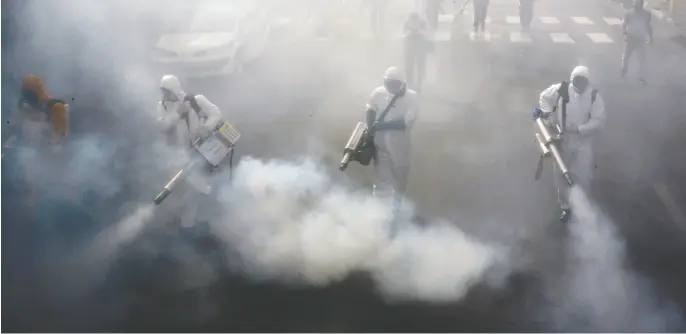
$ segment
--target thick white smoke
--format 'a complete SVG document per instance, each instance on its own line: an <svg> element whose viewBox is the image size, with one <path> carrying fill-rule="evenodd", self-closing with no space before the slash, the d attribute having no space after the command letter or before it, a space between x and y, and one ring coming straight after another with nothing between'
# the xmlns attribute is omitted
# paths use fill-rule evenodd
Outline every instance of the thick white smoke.
<svg viewBox="0 0 686 334"><path fill-rule="evenodd" d="M455 226L444 222L421 227L412 224L410 213L405 219L394 219L389 205L368 195L354 192L336 184L320 167L310 160L297 162L273 161L265 162L249 158L241 160L232 184L222 189L220 196L226 212L211 223L213 232L240 255L243 270L250 276L259 279L271 279L322 286L342 279L353 272L364 271L369 272L378 284L378 288L385 296L395 299L415 299L440 302L460 300L470 287L483 279L487 270L495 264L502 254L497 250L465 234ZM390 231L394 223L397 228L394 238Z"/></svg>
<svg viewBox="0 0 686 334"><path fill-rule="evenodd" d="M570 237L567 243L569 260L563 284L564 305L560 308L563 314L557 315L565 320L557 321L565 327L570 326L576 330L587 330L612 332L619 331L666 331L674 327L674 322L679 320L674 308L670 305L663 306L653 298L654 294L648 283L625 266L625 243L612 222L590 199L581 188L572 188L570 195L570 200L575 217L570 223Z"/></svg>
<svg viewBox="0 0 686 334"><path fill-rule="evenodd" d="M143 232L147 224L152 220L154 212L154 204L142 204L131 210L119 220L101 231L72 257L62 261L56 261L54 265L60 266L63 270L61 275L62 281L58 282L62 287L68 287L68 289L63 289L63 293L78 296L84 296L103 283L122 251L133 243Z"/></svg>

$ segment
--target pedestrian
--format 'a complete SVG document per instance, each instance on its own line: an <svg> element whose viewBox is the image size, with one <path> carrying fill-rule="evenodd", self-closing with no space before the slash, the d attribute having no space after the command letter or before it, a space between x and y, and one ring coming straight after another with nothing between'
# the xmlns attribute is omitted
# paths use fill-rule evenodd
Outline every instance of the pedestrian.
<svg viewBox="0 0 686 334"><path fill-rule="evenodd" d="M443 0L425 0L424 3L425 16L427 21L430 28L434 31L438 28L439 18L441 7Z"/></svg>
<svg viewBox="0 0 686 334"><path fill-rule="evenodd" d="M471 1L473 2L474 11L473 16L473 33L476 34L480 31L485 33L485 27L488 9L489 4L489 0L466 0L460 9L460 13L464 11L465 6Z"/></svg>
<svg viewBox="0 0 686 334"><path fill-rule="evenodd" d="M403 34L405 62L405 71L407 76L407 80L416 90L420 89L425 72L427 55L434 46L429 38L427 27L427 22L422 18L418 12L414 12L409 15L407 20L403 23Z"/></svg>
<svg viewBox="0 0 686 334"><path fill-rule="evenodd" d="M595 167L593 151L593 140L599 131L603 129L606 121L606 114L603 100L597 90L592 87L589 78L589 69L584 66L577 66L572 70L570 83L565 82L553 84L540 94L540 108L544 115L549 115L557 111L557 117L553 122L563 130L563 139L560 146L563 159L567 164L569 170L575 177L575 182L583 188L589 189ZM561 212L560 221L567 222L572 214L569 202L569 185L557 166L555 170L555 180ZM558 103L564 103L567 108L557 108Z"/></svg>
<svg viewBox="0 0 686 334"><path fill-rule="evenodd" d="M366 1L370 8L370 27L374 36L378 38L378 37L382 36L385 24L385 20L386 12L388 5L388 0L366 0Z"/></svg>
<svg viewBox="0 0 686 334"><path fill-rule="evenodd" d="M27 204L34 206L41 184L45 182L58 183L63 182L63 175L58 170L57 166L53 166L53 176L48 180L40 182L41 168L46 160L56 165L62 166L67 164L65 144L69 128L69 105L64 101L53 97L45 86L42 79L36 75L30 74L24 77L21 86L21 93L16 112L12 114L13 136L8 140L13 148L18 150L19 165L22 172L22 179L25 183L24 192ZM63 183L64 190L69 188Z"/></svg>
<svg viewBox="0 0 686 334"><path fill-rule="evenodd" d="M531 22L533 18L533 12L534 0L519 0L519 9L520 23L523 31L525 32L529 31Z"/></svg>
<svg viewBox="0 0 686 334"><path fill-rule="evenodd" d="M638 59L638 64L639 80L642 84L646 84L645 77L646 53L646 43L653 43L653 32L651 24L651 16L650 12L644 9L643 0L634 0L634 7L625 14L622 25L622 30L625 42L622 58L621 76L625 77L628 67L628 62L635 52Z"/></svg>

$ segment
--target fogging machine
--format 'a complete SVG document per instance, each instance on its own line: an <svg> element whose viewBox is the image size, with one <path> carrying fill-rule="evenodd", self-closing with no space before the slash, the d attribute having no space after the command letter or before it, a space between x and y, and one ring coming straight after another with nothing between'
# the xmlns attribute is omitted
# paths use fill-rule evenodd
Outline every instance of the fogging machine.
<svg viewBox="0 0 686 334"><path fill-rule="evenodd" d="M339 165L339 170L343 172L351 161L358 161L361 165L365 166L369 165L374 154L373 137L366 123L362 122L358 122L349 139L344 148L343 157Z"/></svg>
<svg viewBox="0 0 686 334"><path fill-rule="evenodd" d="M211 168L215 168L228 157L229 161L230 177L232 172L233 164L233 156L235 145L240 138L240 133L229 123L225 121L220 121L210 134L204 137L197 138L191 145L196 153L189 163L176 173L164 187L162 191L155 198L154 203L157 205L161 204L171 193L173 189L179 181L183 179L199 165L202 165L203 160L211 165Z"/></svg>
<svg viewBox="0 0 686 334"><path fill-rule="evenodd" d="M566 181L570 186L574 184L571 174L561 153L560 143L562 142L563 138L566 119L566 105L569 100L567 87L563 83L559 92L558 105L561 100L561 124L556 124L547 120L547 115L541 109L536 108L533 115L534 120L539 132L535 134L535 140L540 148L541 154L535 175L535 180L539 179L542 172L544 158L552 156L559 169Z"/></svg>
<svg viewBox="0 0 686 334"><path fill-rule="evenodd" d="M376 149L374 145L374 127L367 126L375 121L383 121L397 100L403 94L394 94L388 104L380 115L376 120L376 112L372 109L367 110L367 123L362 122L358 122L343 150L343 157L339 165L339 170L343 172L351 161L356 161L364 166L368 166L376 153Z"/></svg>

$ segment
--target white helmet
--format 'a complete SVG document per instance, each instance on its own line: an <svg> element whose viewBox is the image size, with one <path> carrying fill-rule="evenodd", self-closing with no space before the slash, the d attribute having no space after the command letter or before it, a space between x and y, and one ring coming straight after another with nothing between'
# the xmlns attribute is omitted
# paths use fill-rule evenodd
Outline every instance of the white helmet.
<svg viewBox="0 0 686 334"><path fill-rule="evenodd" d="M164 75L161 80L160 85L160 89L166 90L174 94L177 99L183 98L183 93L179 79L173 75Z"/></svg>
<svg viewBox="0 0 686 334"><path fill-rule="evenodd" d="M589 71L588 67L584 66L576 66L571 73L570 78L570 80L572 80L576 77L585 77L586 79L590 79L589 76Z"/></svg>
<svg viewBox="0 0 686 334"><path fill-rule="evenodd" d="M398 94L404 92L405 87L406 83L405 82L405 78L401 70L396 67L389 67L386 71L384 77L384 86L389 93L394 94Z"/></svg>
<svg viewBox="0 0 686 334"><path fill-rule="evenodd" d="M405 80L404 74L402 72L399 68L392 66L387 69L385 73L384 78L386 80L396 80L404 82Z"/></svg>

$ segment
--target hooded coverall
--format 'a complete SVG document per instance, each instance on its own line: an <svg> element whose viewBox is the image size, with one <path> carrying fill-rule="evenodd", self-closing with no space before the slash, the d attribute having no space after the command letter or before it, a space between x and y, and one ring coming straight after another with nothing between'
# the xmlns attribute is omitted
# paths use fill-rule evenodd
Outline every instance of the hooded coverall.
<svg viewBox="0 0 686 334"><path fill-rule="evenodd" d="M403 29L405 61L405 72L407 76L407 81L411 84L413 88L419 91L426 71L426 60L427 56L430 51L430 45L431 41L429 40L426 21L418 17L414 20L410 18L403 25Z"/></svg>
<svg viewBox="0 0 686 334"><path fill-rule="evenodd" d="M183 149L185 155L192 147L192 143L199 137L205 136L214 129L220 120L221 114L219 108L202 95L195 95L198 111L194 111L190 102L183 100L188 95L181 89L178 79L165 76L162 81L162 88L170 91L176 96L177 101L162 100L158 102L158 121L170 147ZM197 197L204 197L201 195L209 195L211 188L207 179L191 172L188 177L190 183L196 191L185 191L182 201L181 218L182 226L191 227L197 219L199 206L203 202Z"/></svg>
<svg viewBox="0 0 686 334"><path fill-rule="evenodd" d="M595 167L593 151L593 140L596 134L605 127L606 119L606 114L603 100L599 92L592 104L592 88L590 84L581 94L577 93L572 83L568 87L570 99L566 108L566 129L578 127L578 133L571 133L567 131L563 135L563 140L561 146L562 156L566 163L569 170L573 175L574 181L583 188L588 189L592 180ZM541 110L547 114L551 113L558 102L560 83L551 86L541 93L539 102ZM558 201L563 210L570 209L569 200L569 186L556 165L555 182L558 192ZM583 76L588 78L588 69L583 66L577 66L571 74L570 81L577 76ZM558 107L556 120L557 124L561 124L562 115Z"/></svg>
<svg viewBox="0 0 686 334"><path fill-rule="evenodd" d="M373 140L377 151L374 161L374 196L392 198L394 207L398 209L402 203L402 199L407 191L407 181L410 167L411 149L411 131L416 120L419 107L418 94L414 91L407 88L403 96L398 98L383 121L397 121L404 122L405 130L377 130ZM367 108L375 111L378 118L390 102L393 96L382 86L375 89L371 95Z"/></svg>

